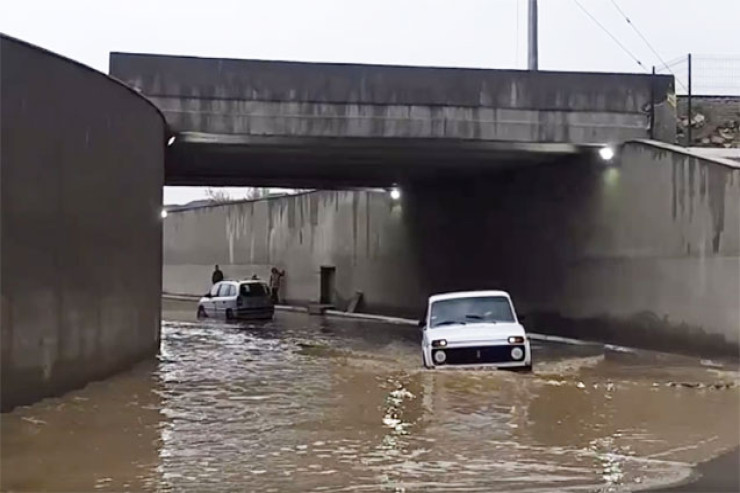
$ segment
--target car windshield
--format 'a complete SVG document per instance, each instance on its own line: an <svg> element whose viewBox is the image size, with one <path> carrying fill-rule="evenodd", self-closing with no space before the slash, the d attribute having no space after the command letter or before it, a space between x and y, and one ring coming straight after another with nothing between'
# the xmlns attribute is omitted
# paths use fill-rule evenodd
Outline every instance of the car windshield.
<svg viewBox="0 0 740 493"><path fill-rule="evenodd" d="M267 296L267 290L265 285L261 283L245 283L240 285L240 295L244 297L260 297Z"/></svg>
<svg viewBox="0 0 740 493"><path fill-rule="evenodd" d="M509 300L503 296L487 296L485 297L475 297L451 299L434 302L431 307L430 328L447 325L487 322L514 322L514 318Z"/></svg>

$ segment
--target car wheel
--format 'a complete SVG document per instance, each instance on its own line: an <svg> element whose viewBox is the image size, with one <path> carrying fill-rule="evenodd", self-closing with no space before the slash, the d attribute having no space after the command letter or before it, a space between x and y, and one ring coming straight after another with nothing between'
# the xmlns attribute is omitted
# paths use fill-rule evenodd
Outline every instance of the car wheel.
<svg viewBox="0 0 740 493"><path fill-rule="evenodd" d="M228 320L232 320L234 319L233 312L231 309L227 309L225 313L226 319Z"/></svg>
<svg viewBox="0 0 740 493"><path fill-rule="evenodd" d="M197 317L198 319L202 319L207 318L207 316L205 310L203 306L199 306L197 312Z"/></svg>

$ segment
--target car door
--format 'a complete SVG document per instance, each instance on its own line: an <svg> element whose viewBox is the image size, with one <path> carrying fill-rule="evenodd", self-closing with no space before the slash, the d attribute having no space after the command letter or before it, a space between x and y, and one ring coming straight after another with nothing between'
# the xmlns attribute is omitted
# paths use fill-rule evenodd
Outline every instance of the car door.
<svg viewBox="0 0 740 493"><path fill-rule="evenodd" d="M239 287L238 298L239 308L249 309L253 307L252 294L253 296L252 289L253 283L242 283Z"/></svg>
<svg viewBox="0 0 740 493"><path fill-rule="evenodd" d="M208 317L216 317L218 312L216 302L218 298L218 294L220 287L222 283L215 283L209 292L210 296L205 298L201 303Z"/></svg>
<svg viewBox="0 0 740 493"><path fill-rule="evenodd" d="M231 310L231 313L235 315L237 314L236 298L237 298L237 287L235 283L229 283L228 288L223 297L223 304L222 304L224 316L226 315L227 310Z"/></svg>
<svg viewBox="0 0 740 493"><path fill-rule="evenodd" d="M269 306L271 302L269 295L269 289L267 285L263 283L255 283L250 286L252 293L251 299L252 301L251 308L265 308Z"/></svg>
<svg viewBox="0 0 740 493"><path fill-rule="evenodd" d="M240 286L241 303L245 309L253 309L262 307L261 303L262 283L251 282L249 283L245 283Z"/></svg>
<svg viewBox="0 0 740 493"><path fill-rule="evenodd" d="M215 300L214 304L215 306L216 316L220 318L225 318L229 294L231 290L231 283L226 282L222 282L219 287L218 294Z"/></svg>

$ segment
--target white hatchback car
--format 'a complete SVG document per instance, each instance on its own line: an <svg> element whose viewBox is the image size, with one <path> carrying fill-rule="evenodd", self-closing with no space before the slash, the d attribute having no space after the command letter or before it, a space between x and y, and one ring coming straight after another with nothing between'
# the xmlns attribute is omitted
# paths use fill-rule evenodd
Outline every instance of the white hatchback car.
<svg viewBox="0 0 740 493"><path fill-rule="evenodd" d="M257 280L247 280L245 281L224 281L214 284L210 292L200 299L197 314L198 318L224 318L228 320L235 319L272 319L274 315L274 306L270 296L270 289L265 282Z"/></svg>
<svg viewBox="0 0 740 493"><path fill-rule="evenodd" d="M519 323L509 294L502 291L475 291L441 294L430 297L425 317L420 323L423 328L422 353L424 367L431 368L450 366L486 366L515 369L527 371L532 369L531 347L523 326Z"/></svg>

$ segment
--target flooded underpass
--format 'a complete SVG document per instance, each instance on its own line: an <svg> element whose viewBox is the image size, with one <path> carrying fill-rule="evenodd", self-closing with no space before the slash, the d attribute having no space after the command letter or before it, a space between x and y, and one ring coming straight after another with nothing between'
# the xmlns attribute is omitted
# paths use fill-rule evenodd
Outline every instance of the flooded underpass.
<svg viewBox="0 0 740 493"><path fill-rule="evenodd" d="M323 318L280 312L271 324L236 324L192 321L192 305L167 303L159 360L74 392L2 416L2 490L111 491L628 491L686 479L691 465L738 446L740 398L737 369L679 357L608 349L600 345L534 344L535 371L530 374L475 370L422 370L417 328L397 325Z"/></svg>

